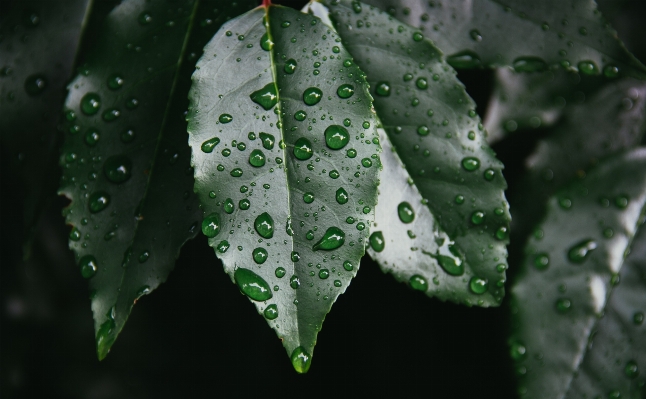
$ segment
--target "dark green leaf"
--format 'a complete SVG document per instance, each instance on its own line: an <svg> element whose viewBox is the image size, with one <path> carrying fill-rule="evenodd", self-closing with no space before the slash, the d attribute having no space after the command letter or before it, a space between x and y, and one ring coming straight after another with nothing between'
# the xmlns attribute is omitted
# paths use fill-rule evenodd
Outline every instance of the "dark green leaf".
<svg viewBox="0 0 646 399"><path fill-rule="evenodd" d="M377 178L380 165L376 122L366 81L335 33L318 19L287 8L273 6L258 8L225 25L205 49L205 55L198 64L190 97L193 105L189 113L189 134L195 169L196 187L205 215L202 231L223 261L225 269L280 337L298 373L307 371L318 332L325 317L338 295L345 291L358 268L374 215L377 193Z"/></svg>
<svg viewBox="0 0 646 399"><path fill-rule="evenodd" d="M99 40L79 75L72 83L66 103L66 138L61 161L64 171L61 192L73 201L65 211L67 223L74 225L69 246L75 251L83 276L90 279L91 296L95 322L98 357L104 358L124 325L133 305L141 296L149 293L165 280L183 243L197 234L201 217L197 198L192 192L193 180L184 118L191 73L202 48L220 24L229 18L249 9L251 1L214 11L217 1L182 1L173 3L130 0L115 8L107 18Z"/></svg>
<svg viewBox="0 0 646 399"><path fill-rule="evenodd" d="M456 77L455 72L443 59L440 52L416 30L365 4L345 0L330 3L330 17L355 61L366 73L374 97L375 108L390 142L383 138L385 152L383 159L385 172L380 189L375 229L380 231L385 245L373 245L370 253L380 264L383 270L431 296L471 305L496 306L503 297L507 254L506 248L509 219L508 205L503 193L506 185L502 172L503 167L485 142L483 129L473 103Z"/></svg>
<svg viewBox="0 0 646 399"><path fill-rule="evenodd" d="M2 173L16 180L15 185L20 187L25 234L28 237L48 199L55 196L59 170L57 166L60 137L56 133L60 115L60 105L64 98L65 86L70 78L89 0L48 1L24 0L14 1L9 11L1 16L0 33L0 111L0 139L3 147L2 156L8 158L8 167ZM29 257L29 244L24 255ZM11 228L18 233L21 227Z"/></svg>
<svg viewBox="0 0 646 399"><path fill-rule="evenodd" d="M417 0L366 0L367 3L387 11L393 16L410 25L417 27L443 51L448 55L449 62L456 68L465 68L512 65L517 71L531 71L544 70L553 64L591 74L603 73L609 76L625 75L642 78L646 77L646 68L626 50L613 31L604 21L593 0L546 0L540 1L510 0L503 2L497 0L461 1L435 0L425 1Z"/></svg>
<svg viewBox="0 0 646 399"><path fill-rule="evenodd" d="M511 355L517 362L516 369L520 377L521 392L525 392L528 398L564 397L568 395L579 397L575 375L584 371L583 378L589 378L587 367L594 366L599 372L606 367L624 368L624 364L615 364L615 354L608 354L611 360L597 360L595 356L607 356L594 349L595 331L609 328L601 317L607 308L613 313L617 308L608 308L608 298L613 298L613 282L617 284L620 273L627 273L623 269L634 266L625 261L624 257L637 230L644 221L644 205L646 201L646 149L641 148L603 162L582 180L573 183L550 199L546 218L526 247L526 260L513 288ZM615 389L622 389L630 383L614 373L592 377L603 378L602 391L594 394L606 394ZM636 309L621 305L625 294L618 298L623 329L634 328L629 318ZM636 348L640 348L639 341L629 344ZM627 342L616 342L623 346Z"/></svg>

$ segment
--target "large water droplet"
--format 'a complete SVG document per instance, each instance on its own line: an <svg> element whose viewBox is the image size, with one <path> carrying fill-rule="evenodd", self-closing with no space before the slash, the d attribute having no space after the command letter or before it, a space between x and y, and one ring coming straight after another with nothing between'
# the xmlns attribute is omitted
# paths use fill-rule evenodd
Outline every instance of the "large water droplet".
<svg viewBox="0 0 646 399"><path fill-rule="evenodd" d="M84 95L81 101L80 106L82 111L87 115L94 115L99 111L101 104L100 95L91 92Z"/></svg>
<svg viewBox="0 0 646 399"><path fill-rule="evenodd" d="M568 259L573 263L580 264L584 262L590 253L597 248L596 242L590 239L586 239L579 242L574 245L569 249L568 254Z"/></svg>
<svg viewBox="0 0 646 399"><path fill-rule="evenodd" d="M85 255L80 259L79 264L80 269L81 273L84 278L89 279L93 277L96 273L98 269L97 261L94 256L90 255Z"/></svg>
<svg viewBox="0 0 646 399"><path fill-rule="evenodd" d="M89 209L92 213L96 213L101 211L109 205L111 197L107 192L103 191L98 191L94 193L89 197Z"/></svg>
<svg viewBox="0 0 646 399"><path fill-rule="evenodd" d="M336 199L339 204L343 204L347 203L349 198L348 194L345 189L341 188L339 188L336 192Z"/></svg>
<svg viewBox="0 0 646 399"><path fill-rule="evenodd" d="M347 130L343 127L339 125L331 125L326 128L324 133L327 146L333 150L337 150L341 149L349 143L350 136Z"/></svg>
<svg viewBox="0 0 646 399"><path fill-rule="evenodd" d="M582 61L578 63L578 68L581 73L585 75L595 75L599 73L599 71L597 65L592 61Z"/></svg>
<svg viewBox="0 0 646 399"><path fill-rule="evenodd" d="M274 229L274 222L271 216L266 212L264 212L255 219L254 224L255 229L260 236L266 239L269 239L273 237Z"/></svg>
<svg viewBox="0 0 646 399"><path fill-rule="evenodd" d="M220 139L216 137L210 139L203 142L201 146L201 150L205 153L211 153L220 141Z"/></svg>
<svg viewBox="0 0 646 399"><path fill-rule="evenodd" d="M410 276L409 283L412 289L419 291L425 292L428 288L428 283L426 279L420 275L415 274L417 275Z"/></svg>
<svg viewBox="0 0 646 399"><path fill-rule="evenodd" d="M472 157L467 157L463 159L461 163L463 168L468 171L473 171L477 170L480 166L480 161L478 158Z"/></svg>
<svg viewBox="0 0 646 399"><path fill-rule="evenodd" d="M320 101L322 97L322 92L319 88L313 87L309 87L311 88L306 89L303 94L303 100L307 105L312 106L320 102Z"/></svg>
<svg viewBox="0 0 646 399"><path fill-rule="evenodd" d="M377 252L381 252L384 250L385 246L385 242L383 234L381 231L376 231L371 234L369 238L369 242L372 249Z"/></svg>
<svg viewBox="0 0 646 399"><path fill-rule="evenodd" d="M294 145L293 152L296 158L300 160L306 160L312 157L313 153L312 145L310 141L305 137L301 137L296 141Z"/></svg>
<svg viewBox="0 0 646 399"><path fill-rule="evenodd" d="M339 97L344 98L344 99L349 98L353 95L354 91L354 86L350 84L344 84L340 86L339 86L337 90L337 94Z"/></svg>
<svg viewBox="0 0 646 399"><path fill-rule="evenodd" d="M279 314L278 312L278 308L276 304L271 304L266 307L263 313L265 317L269 320L273 320L277 318Z"/></svg>
<svg viewBox="0 0 646 399"><path fill-rule="evenodd" d="M234 279L240 290L251 299L257 301L264 301L270 299L273 295L267 282L261 277L252 271L244 268L237 268L234 273Z"/></svg>
<svg viewBox="0 0 646 399"><path fill-rule="evenodd" d="M390 95L390 91L391 91L390 85L388 82L382 81L383 82L378 82L376 86L375 87L375 93L379 96L386 97Z"/></svg>
<svg viewBox="0 0 646 399"><path fill-rule="evenodd" d="M107 159L103 167L104 173L109 180L114 183L122 183L130 179L131 175L132 167L132 162L127 156L123 155L116 155Z"/></svg>
<svg viewBox="0 0 646 399"><path fill-rule="evenodd" d="M290 357L293 366L297 373L302 374L307 373L310 367L311 363L311 357L301 345L295 349L293 351Z"/></svg>
<svg viewBox="0 0 646 399"><path fill-rule="evenodd" d="M402 222L407 224L412 222L415 218L415 214L413 209L411 205L407 202L402 202L398 205L397 209L399 217L399 218Z"/></svg>
<svg viewBox="0 0 646 399"><path fill-rule="evenodd" d="M249 159L249 163L253 166L256 167L260 167L264 166L266 161L264 153L260 150L256 149L250 153Z"/></svg>
<svg viewBox="0 0 646 399"><path fill-rule="evenodd" d="M268 150L272 150L274 147L275 142L275 138L273 135L266 133L262 132L258 134L262 142L263 147Z"/></svg>
<svg viewBox="0 0 646 399"><path fill-rule="evenodd" d="M445 246L441 246L434 257L436 258L439 264L446 273L453 276L460 276L464 274L464 267L462 257L457 248L453 245L447 245Z"/></svg>
<svg viewBox="0 0 646 399"><path fill-rule="evenodd" d="M273 46L273 42L269 39L268 33L264 33L260 40L260 45L262 49L266 51L270 51Z"/></svg>
<svg viewBox="0 0 646 399"><path fill-rule="evenodd" d="M275 83L271 82L260 89L254 92L250 96L251 100L256 103L263 107L265 110L269 110L276 105L278 100L277 95L277 91Z"/></svg>
<svg viewBox="0 0 646 399"><path fill-rule="evenodd" d="M209 238L215 237L219 232L221 227L219 217L217 213L213 213L204 218L202 225L202 231L205 236Z"/></svg>
<svg viewBox="0 0 646 399"><path fill-rule="evenodd" d="M488 284L486 280L482 278L475 276L470 279L469 286L470 290L475 294L480 295L486 292L488 287Z"/></svg>
<svg viewBox="0 0 646 399"><path fill-rule="evenodd" d="M477 68L481 66L481 62L479 56L475 53L469 50L464 50L466 51L459 52L450 56L446 59L449 64L454 68L459 69L466 69Z"/></svg>
<svg viewBox="0 0 646 399"><path fill-rule="evenodd" d="M268 252L263 248L257 247L259 248L255 248L252 252L252 256L254 260L257 264L262 264L267 260L268 256Z"/></svg>
<svg viewBox="0 0 646 399"><path fill-rule="evenodd" d="M231 122L233 119L233 117L229 114L224 113L220 115L218 119L220 123L226 124Z"/></svg>
<svg viewBox="0 0 646 399"><path fill-rule="evenodd" d="M313 247L313 251L322 250L334 250L340 247L344 244L345 238L345 234L342 230L337 227L332 226L328 228L323 236Z"/></svg>

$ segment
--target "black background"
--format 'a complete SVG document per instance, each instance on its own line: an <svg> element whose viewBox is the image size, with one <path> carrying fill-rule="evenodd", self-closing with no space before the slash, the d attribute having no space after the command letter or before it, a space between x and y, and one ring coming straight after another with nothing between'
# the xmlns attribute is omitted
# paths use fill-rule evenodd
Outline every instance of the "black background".
<svg viewBox="0 0 646 399"><path fill-rule="evenodd" d="M389 395L447 398L514 398L516 387L506 341L508 333L508 304L492 309L470 308L430 299L383 274L374 261L364 256L359 274L345 294L340 296L322 327L309 374L296 375L279 340L249 302L231 282L202 234L184 246L169 280L149 296L141 298L108 357L100 363L96 358L93 325L87 284L78 271L72 253L66 248L69 230L60 214L67 201L61 197L49 208L37 228L33 259L22 262L20 244L21 208L16 183L6 172L7 160L3 152L0 177L1 190L0 341L0 394L2 398L170 398L207 396L312 396ZM646 60L642 22L646 14L646 3L642 0L600 1L600 8L638 58ZM505 165L508 184L513 188L523 171L523 160L533 149L538 137L519 134L494 148ZM459 74L483 116L492 86L492 72L480 71ZM81 51L90 50L100 23L117 1L97 1ZM509 282L521 259L522 242L511 242ZM278 1L299 9L304 1Z"/></svg>

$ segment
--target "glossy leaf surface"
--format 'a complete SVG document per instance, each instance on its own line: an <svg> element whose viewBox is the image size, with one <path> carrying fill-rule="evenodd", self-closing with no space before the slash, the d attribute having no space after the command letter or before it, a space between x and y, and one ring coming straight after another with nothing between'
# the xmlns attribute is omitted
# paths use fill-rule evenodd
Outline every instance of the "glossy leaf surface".
<svg viewBox="0 0 646 399"><path fill-rule="evenodd" d="M57 166L60 137L57 133L61 106L65 93L65 87L71 75L88 6L88 0L71 0L63 2L25 0L12 2L6 14L0 16L0 108L2 112L0 119L0 138L3 149L2 156L8 160L8 167L2 172L15 180L20 190L25 231L19 235L28 237L48 199L55 196L59 172Z"/></svg>
<svg viewBox="0 0 646 399"><path fill-rule="evenodd" d="M412 26L417 27L447 55L450 63L457 68L471 68L497 66L512 66L518 71L528 72L545 70L553 64L592 75L604 74L612 76L625 75L642 78L646 75L646 68L626 50L613 31L604 21L593 0L554 0L536 1L514 0L503 2L492 0L433 0L429 1L411 0L366 0L367 3L385 10L398 19Z"/></svg>
<svg viewBox="0 0 646 399"><path fill-rule="evenodd" d="M614 298L613 284L619 283L619 275L636 273L633 262L624 260L637 229L643 224L646 190L646 149L641 148L607 160L589 173L585 179L573 183L550 199L546 218L526 247L526 260L512 290L512 326L511 355L517 362L516 370L520 376L520 391L527 398L562 397L580 397L580 392L572 391L587 378L603 379L601 395L631 384L614 373L610 375L593 374L608 368L625 367L613 362L618 354L600 352L595 347L596 333L611 328L631 329L635 327L626 313L638 311L626 296L643 295L631 288L631 284L639 284L639 280L632 280L624 293L608 308L608 298ZM615 326L610 319L618 316L622 319L622 326ZM626 345L621 336L616 336L616 345ZM610 357L611 361L595 359L596 356ZM598 370L591 375L587 375L591 366ZM609 310L608 321L600 317ZM643 248L636 248L636 256L642 253ZM627 397L638 397L632 384L633 395ZM638 342L633 342L634 348L639 348Z"/></svg>
<svg viewBox="0 0 646 399"><path fill-rule="evenodd" d="M271 6L258 8L225 25L208 45L193 77L189 118L189 134L195 170L196 188L205 216L202 229L230 277L250 299L281 339L297 372L307 372L317 335L325 316L338 295L344 292L358 268L374 216L380 148L376 131L376 122L366 81L335 33L318 19L287 8Z"/></svg>
<svg viewBox="0 0 646 399"><path fill-rule="evenodd" d="M376 259L384 270L431 296L469 305L497 306L504 294L509 218L508 205L503 192L506 187L501 164L487 145L475 106L456 77L455 72L443 59L441 53L418 31L399 22L386 13L357 2L342 1L328 3L331 19L355 61L366 73L374 98L375 108L392 146L383 157L385 175L382 179L374 234L381 234L385 245L372 245L371 256ZM416 284L421 276L427 284Z"/></svg>
<svg viewBox="0 0 646 399"><path fill-rule="evenodd" d="M225 20L250 8L246 2L217 11L217 1L148 2L141 0L129 0L116 7L107 18L96 47L88 57L81 74L72 82L66 104L66 138L61 158L64 174L60 191L73 201L65 211L66 221L74 227L70 235L70 247L75 251L82 276L89 279L95 324L98 358L104 358L124 325L134 303L165 281L184 242L197 234L201 217L197 198L192 192L193 180L184 117L191 74L203 46Z"/></svg>

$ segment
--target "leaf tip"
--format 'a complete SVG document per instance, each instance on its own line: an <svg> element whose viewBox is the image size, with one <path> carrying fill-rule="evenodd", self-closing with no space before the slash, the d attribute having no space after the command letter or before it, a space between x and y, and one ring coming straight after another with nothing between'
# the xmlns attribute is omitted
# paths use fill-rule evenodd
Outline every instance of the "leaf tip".
<svg viewBox="0 0 646 399"><path fill-rule="evenodd" d="M97 332L96 336L97 356L99 361L102 361L107 355L116 339L116 334L115 323L113 319L109 319L103 323Z"/></svg>

